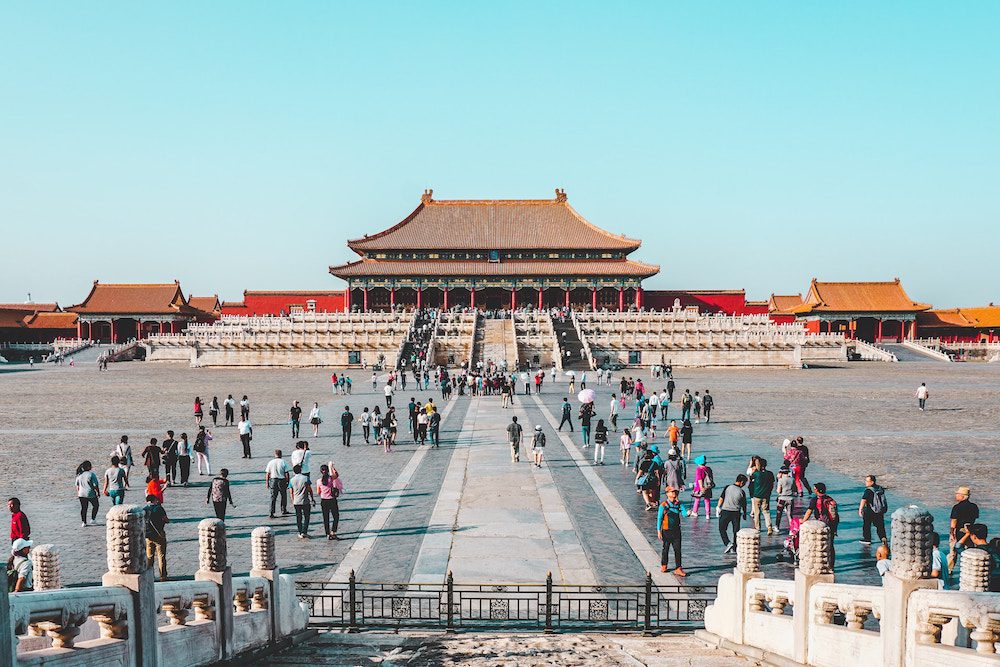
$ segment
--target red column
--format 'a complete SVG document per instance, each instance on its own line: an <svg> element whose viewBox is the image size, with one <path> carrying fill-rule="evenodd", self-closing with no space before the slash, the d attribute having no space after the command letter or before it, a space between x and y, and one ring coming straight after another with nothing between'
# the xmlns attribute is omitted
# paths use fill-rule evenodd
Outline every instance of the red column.
<svg viewBox="0 0 1000 667"><path fill-rule="evenodd" d="M570 305L570 288L567 287L565 291L565 306L568 308Z"/></svg>
<svg viewBox="0 0 1000 667"><path fill-rule="evenodd" d="M136 339L141 341L142 337L142 320L137 318L136 322L137 324L136 335Z"/></svg>
<svg viewBox="0 0 1000 667"><path fill-rule="evenodd" d="M81 321L78 316L77 327L77 336L78 340L83 338L82 333L82 321Z"/></svg>
<svg viewBox="0 0 1000 667"><path fill-rule="evenodd" d="M618 304L619 312L624 312L624 287L620 287L618 291Z"/></svg>
<svg viewBox="0 0 1000 667"><path fill-rule="evenodd" d="M538 309L541 310L543 309L543 292L544 292L543 288L538 288Z"/></svg>
<svg viewBox="0 0 1000 667"><path fill-rule="evenodd" d="M471 308L475 308L475 289L471 286L469 290L470 292L470 306Z"/></svg>
<svg viewBox="0 0 1000 667"><path fill-rule="evenodd" d="M448 297L449 290L446 286L443 290L443 309L446 310L449 308Z"/></svg>
<svg viewBox="0 0 1000 667"><path fill-rule="evenodd" d="M878 321L876 337L876 342L879 342L881 340L882 336L883 320L879 317Z"/></svg>
<svg viewBox="0 0 1000 667"><path fill-rule="evenodd" d="M395 305L395 288L393 287L391 288L390 289L390 307L394 309Z"/></svg>
<svg viewBox="0 0 1000 667"><path fill-rule="evenodd" d="M592 311L597 312L597 288L592 286Z"/></svg>
<svg viewBox="0 0 1000 667"><path fill-rule="evenodd" d="M113 344L117 343L117 336L115 326L115 320L111 318L110 322L111 338L111 343Z"/></svg>
<svg viewBox="0 0 1000 667"><path fill-rule="evenodd" d="M417 288L416 301L416 306L418 310L422 307L422 288Z"/></svg>
<svg viewBox="0 0 1000 667"><path fill-rule="evenodd" d="M511 309L512 311L516 309L516 300L517 302L516 296L517 292L516 288L512 288L511 291L511 299L510 301L511 305Z"/></svg>
<svg viewBox="0 0 1000 667"><path fill-rule="evenodd" d="M911 320L909 327L909 339L912 340L916 338L916 320Z"/></svg>
<svg viewBox="0 0 1000 667"><path fill-rule="evenodd" d="M350 284L345 291L345 301L344 312L350 312L351 306L351 289Z"/></svg>
<svg viewBox="0 0 1000 667"><path fill-rule="evenodd" d="M368 309L368 303L369 291L366 286L363 290L363 306L362 311L367 313Z"/></svg>
<svg viewBox="0 0 1000 667"><path fill-rule="evenodd" d="M641 309L642 305L642 290L641 286L636 288L636 295L635 304L637 309Z"/></svg>

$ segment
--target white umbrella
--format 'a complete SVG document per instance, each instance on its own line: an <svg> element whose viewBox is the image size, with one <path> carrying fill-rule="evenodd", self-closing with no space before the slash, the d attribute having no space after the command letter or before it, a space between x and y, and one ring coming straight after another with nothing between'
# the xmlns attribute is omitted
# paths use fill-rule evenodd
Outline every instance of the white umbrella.
<svg viewBox="0 0 1000 667"><path fill-rule="evenodd" d="M571 370L569 370L565 372L565 375L569 377L575 377L575 371Z"/></svg>
<svg viewBox="0 0 1000 667"><path fill-rule="evenodd" d="M581 403L585 404L589 403L593 403L595 399L595 394L594 390L590 389L585 389L580 391L578 395L578 399Z"/></svg>

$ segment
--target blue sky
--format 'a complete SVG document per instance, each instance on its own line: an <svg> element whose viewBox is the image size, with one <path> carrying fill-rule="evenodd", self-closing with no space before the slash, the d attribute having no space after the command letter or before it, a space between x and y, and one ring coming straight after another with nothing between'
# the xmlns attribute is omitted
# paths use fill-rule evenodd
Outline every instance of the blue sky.
<svg viewBox="0 0 1000 667"><path fill-rule="evenodd" d="M93 280L140 282L180 280L188 292L238 299L243 289L340 288L326 267L352 258L344 240L387 227L409 214L426 186L439 198L537 198L564 187L573 206L596 225L645 240L636 257L663 267L646 288L746 288L751 298L805 290L812 275L829 280L902 279L913 298L943 306L1000 302L995 273L1000 237L1000 53L996 39L1000 3L781 3L397 3L3 3L0 89L0 299L78 302Z"/></svg>

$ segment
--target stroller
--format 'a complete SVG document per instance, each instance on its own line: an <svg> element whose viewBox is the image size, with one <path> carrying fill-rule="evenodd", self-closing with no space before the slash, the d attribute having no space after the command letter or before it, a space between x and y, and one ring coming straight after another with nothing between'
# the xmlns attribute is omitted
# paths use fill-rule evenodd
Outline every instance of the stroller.
<svg viewBox="0 0 1000 667"><path fill-rule="evenodd" d="M782 563L786 563L797 567L799 559L799 534L801 523L799 518L789 516L789 535L784 539L783 548L776 556L776 561Z"/></svg>

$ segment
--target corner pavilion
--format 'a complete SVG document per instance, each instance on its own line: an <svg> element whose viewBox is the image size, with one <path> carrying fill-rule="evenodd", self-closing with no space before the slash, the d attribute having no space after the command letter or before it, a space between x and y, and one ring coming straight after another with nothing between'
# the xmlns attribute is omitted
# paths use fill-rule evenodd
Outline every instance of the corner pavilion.
<svg viewBox="0 0 1000 667"><path fill-rule="evenodd" d="M659 267L628 258L642 242L608 232L588 222L569 205L565 191L557 188L554 200L434 200L430 189L425 191L417 208L401 222L379 233L348 241L348 247L361 258L329 269L331 274L348 282L346 309L383 310L399 306L444 307L465 306L492 309L531 305L541 308L557 306L620 310L642 306L642 280L658 273Z"/></svg>

